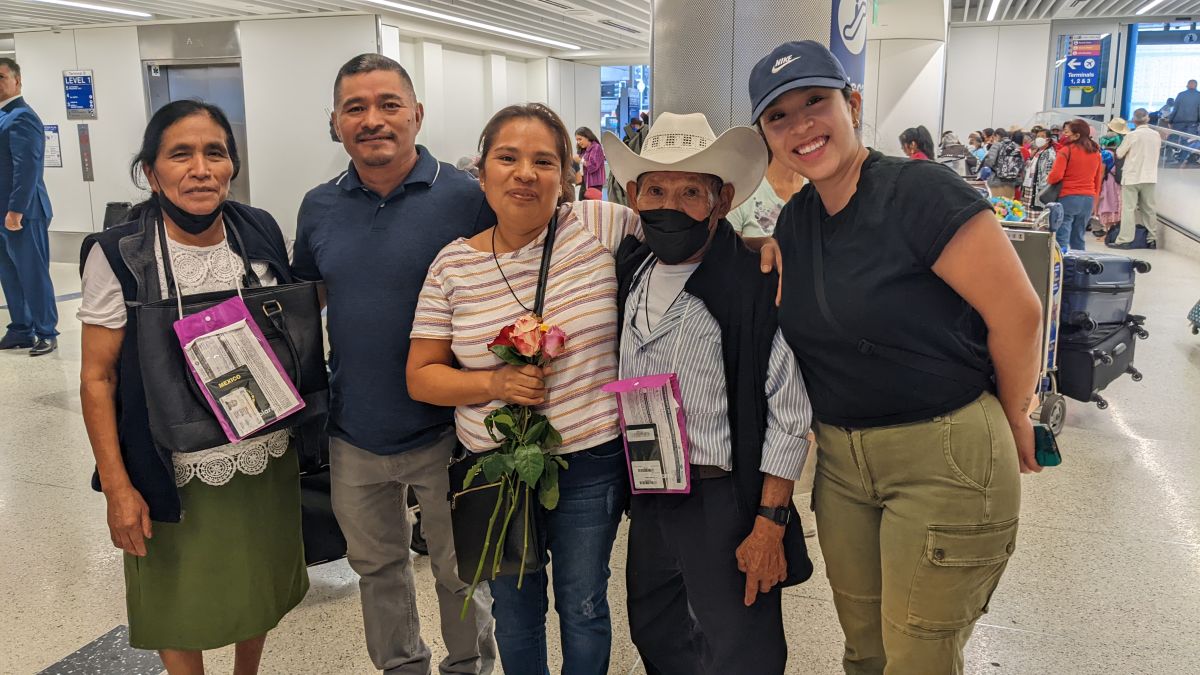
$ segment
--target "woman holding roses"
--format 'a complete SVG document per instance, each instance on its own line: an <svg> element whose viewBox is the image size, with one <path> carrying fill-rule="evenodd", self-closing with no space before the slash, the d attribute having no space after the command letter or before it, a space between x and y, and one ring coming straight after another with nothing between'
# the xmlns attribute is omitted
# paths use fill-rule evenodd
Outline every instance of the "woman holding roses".
<svg viewBox="0 0 1200 675"><path fill-rule="evenodd" d="M641 236L638 215L623 206L601 201L563 203L570 198L571 137L557 114L542 104L532 104L501 109L486 126L480 138L480 185L497 217L497 225L469 239L458 239L442 250L430 268L415 315L407 377L412 398L436 405L455 406L458 440L473 453L497 448L483 421L491 412L505 405L526 406L546 417L562 438L552 452L566 462L566 470L558 473L559 501L546 515L546 543L552 560L555 603L562 634L563 674L608 673L611 631L607 598L610 553L629 488L614 399L600 388L617 377L617 285L613 252L627 235ZM549 673L545 629L548 578L545 570L526 574L520 589L516 575L491 581L497 638L505 671L523 674ZM541 320L532 318L547 230L555 220ZM552 357L554 363L541 367L517 362L546 363Z"/></svg>

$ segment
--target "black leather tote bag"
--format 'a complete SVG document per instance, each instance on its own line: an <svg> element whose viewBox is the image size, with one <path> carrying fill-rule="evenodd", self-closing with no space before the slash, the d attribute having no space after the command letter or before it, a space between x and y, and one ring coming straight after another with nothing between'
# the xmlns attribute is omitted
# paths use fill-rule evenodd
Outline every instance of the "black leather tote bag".
<svg viewBox="0 0 1200 675"><path fill-rule="evenodd" d="M225 301L238 294L238 289L165 299L131 308L136 316L136 336L152 437L159 447L177 452L193 452L228 444L228 439L190 371L173 327L174 321ZM251 315L304 400L305 408L255 433L255 437L299 426L327 415L329 394L317 283L308 282L263 287L243 254L245 280L240 292ZM167 247L165 228L160 217L157 224L168 296L175 296L174 276ZM245 248L236 229L227 220L225 229L244 253Z"/></svg>

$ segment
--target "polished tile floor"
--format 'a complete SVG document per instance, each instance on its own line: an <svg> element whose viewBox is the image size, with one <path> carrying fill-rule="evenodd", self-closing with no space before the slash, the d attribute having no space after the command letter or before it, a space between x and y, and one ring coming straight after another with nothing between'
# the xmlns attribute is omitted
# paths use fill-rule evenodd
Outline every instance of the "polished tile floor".
<svg viewBox="0 0 1200 675"><path fill-rule="evenodd" d="M1150 340L1139 344L1136 363L1146 376L1140 384L1125 378L1108 389L1109 410L1072 402L1062 443L1065 465L1024 480L1024 508L1018 550L967 651L969 674L1200 674L1200 440L1200 337L1191 335L1184 316L1200 295L1200 262L1166 251L1143 252L1156 268L1139 282L1136 310L1149 316ZM78 399L79 329L73 318L79 300L61 302L63 334L58 353L33 360L22 353L0 352L0 633L7 639L0 653L0 674L133 671L136 660L112 661L104 669L78 670L55 664L95 641L101 646L119 639L125 618L120 558L107 537L103 499L86 485L92 466ZM312 589L302 606L289 615L269 639L263 665L264 673L370 673L372 668L363 646L356 578L343 561L311 569ZM818 554L817 573L810 582L786 592L785 608L792 673L839 673L840 634ZM628 637L623 605L624 530L613 558L614 643L611 673L642 673ZM427 559L419 559L420 603L426 636L440 659L435 602ZM79 290L73 266L54 265L60 296ZM209 655L210 672L232 672L230 649Z"/></svg>

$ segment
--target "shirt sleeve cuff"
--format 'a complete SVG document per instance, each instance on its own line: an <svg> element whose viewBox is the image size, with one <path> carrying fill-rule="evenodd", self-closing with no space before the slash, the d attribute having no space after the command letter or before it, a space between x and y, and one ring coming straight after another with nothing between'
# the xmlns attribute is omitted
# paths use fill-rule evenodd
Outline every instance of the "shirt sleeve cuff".
<svg viewBox="0 0 1200 675"><path fill-rule="evenodd" d="M762 473L793 481L800 479L809 449L809 441L803 436L796 436L768 427L766 431L760 469Z"/></svg>

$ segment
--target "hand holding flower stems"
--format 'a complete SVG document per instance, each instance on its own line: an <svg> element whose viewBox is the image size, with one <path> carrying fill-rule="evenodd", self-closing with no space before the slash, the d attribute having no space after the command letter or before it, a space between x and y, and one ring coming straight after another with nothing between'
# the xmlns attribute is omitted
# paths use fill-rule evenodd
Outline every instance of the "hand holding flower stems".
<svg viewBox="0 0 1200 675"><path fill-rule="evenodd" d="M507 364L493 375L492 390L497 399L508 403L489 414L484 423L489 435L501 447L472 466L464 480L463 489L467 489L481 473L489 483L499 483L496 505L490 517L480 560L463 608L464 617L475 589L482 577L489 549L494 547L491 579L498 574L509 526L519 505L523 503L525 523L519 589L523 580L524 563L529 543L530 492L536 489L539 501L544 508L553 510L559 500L558 471L567 469L567 462L549 452L562 444L562 437L545 416L533 411L531 407L545 402L544 367L563 352L567 336L559 327L545 324L535 315L530 314L503 328L488 349ZM509 504L503 516L498 537L492 536L506 498Z"/></svg>

